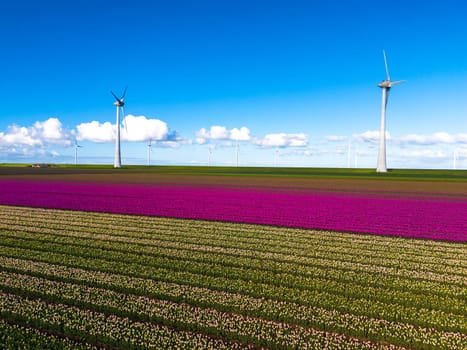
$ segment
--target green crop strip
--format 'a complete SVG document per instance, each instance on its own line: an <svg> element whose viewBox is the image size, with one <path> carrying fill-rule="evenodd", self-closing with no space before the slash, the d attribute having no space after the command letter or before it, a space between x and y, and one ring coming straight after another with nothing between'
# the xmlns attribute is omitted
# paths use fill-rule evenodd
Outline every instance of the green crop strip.
<svg viewBox="0 0 467 350"><path fill-rule="evenodd" d="M77 344L83 348L105 346L121 348L149 348L150 341L169 349L199 341L199 348L252 348L291 349L295 348L376 349L403 347L417 349L463 349L467 347L467 249L465 244L419 240L227 223L0 206L0 270L1 312L0 335L11 342L15 333L21 338L32 332L39 341ZM151 338L153 333L161 338Z"/></svg>
<svg viewBox="0 0 467 350"><path fill-rule="evenodd" d="M28 173L37 175L44 174L111 174L115 175L122 174L152 174L198 176L224 176L247 177L283 177L292 178L296 177L309 178L333 178L356 179L398 180L425 181L457 181L461 182L467 180L467 170L432 170L410 169L391 169L386 173L376 173L374 169L324 168L250 167L193 166L148 166L125 165L120 170L108 165L53 165L44 169L33 169L23 164L0 164L0 176L4 171L6 175L12 172L18 174Z"/></svg>
<svg viewBox="0 0 467 350"><path fill-rule="evenodd" d="M95 350L98 348L90 344L82 343L68 339L48 330L46 331L41 331L35 328L23 327L14 323L10 324L0 319L0 343L3 349L50 349L73 350Z"/></svg>
<svg viewBox="0 0 467 350"><path fill-rule="evenodd" d="M388 290L387 286L376 288L372 286L377 280L370 281L360 280L359 286L349 275L346 279L336 268L336 274L328 273L318 276L319 272L314 274L310 273L311 267L307 266L273 263L268 265L268 261L246 259L242 257L230 257L226 259L214 252L204 252L186 251L175 249L166 249L161 251L159 247L150 247L149 252L146 246L133 246L125 241L125 249L121 249L121 243L96 241L100 248L106 251L125 254L139 254L140 264L144 265L146 260L152 260L152 266L167 265L176 266L182 262L187 265L182 265L178 270L199 273L209 269L210 275L217 276L231 275L235 278L257 281L261 283L271 283L306 289L324 290L333 294L348 295L349 286L353 297L368 297L368 295L379 295L379 300L392 303L398 302L403 304L428 308L433 308L433 304L437 309L449 312L458 312L457 308L459 304L456 298L449 298L445 295L444 301L433 301L439 294L443 294L442 290L433 296L427 289L425 293L425 298L420 298L418 289L409 294L400 287L393 290ZM19 233L12 236L21 239L28 239L49 243L80 247L88 249L89 243L86 238L81 244L78 239L65 236L56 236L51 239L43 238L41 234L31 234ZM274 274L275 280L267 277L268 273ZM283 270L295 269L286 274ZM461 297L466 294L459 291ZM123 255L120 259L127 259ZM100 255L99 251L95 256Z"/></svg>

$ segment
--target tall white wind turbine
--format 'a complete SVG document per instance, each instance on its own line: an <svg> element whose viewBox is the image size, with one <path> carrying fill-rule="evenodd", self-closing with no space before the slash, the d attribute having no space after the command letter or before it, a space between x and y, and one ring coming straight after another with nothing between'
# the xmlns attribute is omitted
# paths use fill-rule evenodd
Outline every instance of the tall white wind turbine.
<svg viewBox="0 0 467 350"><path fill-rule="evenodd" d="M386 120L386 110L389 94L390 88L405 81L403 80L393 82L390 78L386 56L384 49L383 51L384 61L385 65L386 75L386 80L382 81L378 85L382 90L382 100L381 117L380 134L379 147L377 168L376 171L379 172L387 172L386 157Z"/></svg>
<svg viewBox="0 0 467 350"><path fill-rule="evenodd" d="M116 107L116 134L115 149L114 168L119 168L121 167L121 163L120 140L120 109L122 112L124 118L124 98L127 90L127 86L125 89L121 97L117 97L111 90L111 93L114 97L116 101L115 100L114 104Z"/></svg>

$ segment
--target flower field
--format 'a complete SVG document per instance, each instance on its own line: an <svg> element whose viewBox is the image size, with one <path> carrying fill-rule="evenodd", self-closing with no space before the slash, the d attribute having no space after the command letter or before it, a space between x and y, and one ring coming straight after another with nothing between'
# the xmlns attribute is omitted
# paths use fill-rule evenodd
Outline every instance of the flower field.
<svg viewBox="0 0 467 350"><path fill-rule="evenodd" d="M171 186L172 204L164 206L160 202L170 201L170 194L152 186L98 186L92 184L22 181L2 181L0 217L0 345L8 349L52 348L57 349L353 349L467 349L467 247L465 243L465 215L455 213L467 204L461 199L422 196L402 199L400 195L337 195L333 205L329 194L277 192L224 189L220 196L218 188L209 188L180 187L178 192ZM363 223L373 229L367 233L381 233L386 235L361 234L304 229L311 225L330 223L342 231L360 231L358 212L366 211L374 218ZM384 205L391 215L399 215L405 226L395 227L393 218L391 231L384 231L390 223L388 215L376 208ZM228 212L255 224L262 216L278 227L235 222ZM343 218L355 217L348 228L339 217L329 218L340 209ZM271 213L276 196L288 203ZM194 220L188 218L202 213L205 219L225 220L231 222ZM409 235L437 240L396 237ZM220 203L224 204L223 210L213 210ZM198 198L188 211L187 203ZM246 205L242 209L233 204L239 202ZM247 195L259 196L259 202ZM318 199L324 208L318 209Z"/></svg>
<svg viewBox="0 0 467 350"><path fill-rule="evenodd" d="M302 189L252 188L241 187L177 185L112 183L67 181L50 181L6 179L0 179L0 204L11 205L115 213L211 220L315 229L375 234L452 241L467 242L467 196L439 195L433 196L428 193L407 194L389 193L318 191Z"/></svg>

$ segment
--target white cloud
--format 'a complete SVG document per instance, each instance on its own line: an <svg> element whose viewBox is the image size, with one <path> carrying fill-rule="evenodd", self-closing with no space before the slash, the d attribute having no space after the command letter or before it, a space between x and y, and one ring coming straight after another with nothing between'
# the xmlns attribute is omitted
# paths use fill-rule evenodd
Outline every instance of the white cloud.
<svg viewBox="0 0 467 350"><path fill-rule="evenodd" d="M41 140L34 137L29 129L25 127L21 127L16 125L13 125L8 128L8 133L0 133L0 145L5 147L12 146L18 146L22 145L29 146L33 147L41 144Z"/></svg>
<svg viewBox="0 0 467 350"><path fill-rule="evenodd" d="M74 131L65 129L62 126L62 124L58 118L50 118L44 122L36 122L35 127L39 132L40 136L44 143L47 143L66 147L71 145L75 138Z"/></svg>
<svg viewBox="0 0 467 350"><path fill-rule="evenodd" d="M452 135L445 132L437 132L430 135L409 134L409 135L402 136L396 139L396 142L403 144L431 145L442 143L450 144L459 143L467 143L467 134L456 134Z"/></svg>
<svg viewBox="0 0 467 350"><path fill-rule="evenodd" d="M164 141L168 139L169 135L169 129L167 123L158 119L150 119L144 116L139 116L127 115L120 126L121 138L122 141L138 142L153 140L154 141ZM76 139L81 140L95 142L111 142L115 140L116 128L115 124L111 124L110 122L101 123L97 121L82 123L77 126L78 135Z"/></svg>
<svg viewBox="0 0 467 350"><path fill-rule="evenodd" d="M192 144L192 140L191 139L187 139L180 137L177 131L173 131L173 132L168 133L164 140L160 141L157 141L157 144L162 146L164 147L173 148L177 148L181 146L182 145L187 145Z"/></svg>
<svg viewBox="0 0 467 350"><path fill-rule="evenodd" d="M291 149L290 151L279 153L281 152L277 152L277 156L299 156L310 157L315 155L313 151L312 150L308 148L304 149L300 148L294 148L296 149Z"/></svg>
<svg viewBox="0 0 467 350"><path fill-rule="evenodd" d="M149 119L144 116L138 116L128 115L124 118L123 123L126 127L122 129L121 134L122 140L127 141L133 141L138 142L152 140L158 141L167 139L169 129L166 123L158 119Z"/></svg>
<svg viewBox="0 0 467 350"><path fill-rule="evenodd" d="M209 138L209 134L206 130L205 128L202 128L198 131L197 131L195 135L196 137L195 139L198 144L203 144L207 142Z"/></svg>
<svg viewBox="0 0 467 350"><path fill-rule="evenodd" d="M97 121L93 121L86 123L81 123L76 127L78 132L77 137L78 140L88 141L95 142L109 142L115 140L115 126L109 122L101 123Z"/></svg>
<svg viewBox="0 0 467 350"><path fill-rule="evenodd" d="M250 140L250 131L249 129L245 127L241 127L240 129L234 128L230 131L230 137L232 140L239 141L246 141Z"/></svg>
<svg viewBox="0 0 467 350"><path fill-rule="evenodd" d="M276 134L268 134L261 138L257 138L253 140L253 143L258 146L267 148L268 147L303 147L307 146L308 142L308 137L304 133L294 134L278 133Z"/></svg>
<svg viewBox="0 0 467 350"><path fill-rule="evenodd" d="M396 155L405 158L412 158L433 159L441 159L450 158L450 155L440 150L422 149L419 149L415 150L404 150Z"/></svg>
<svg viewBox="0 0 467 350"><path fill-rule="evenodd" d="M347 138L346 136L330 135L331 136L326 136L325 139L327 141L335 142L342 141L346 140Z"/></svg>
<svg viewBox="0 0 467 350"><path fill-rule="evenodd" d="M210 137L211 138L217 140L222 140L229 139L229 132L225 127L221 126L212 126L209 133Z"/></svg>
<svg viewBox="0 0 467 350"><path fill-rule="evenodd" d="M59 118L50 118L44 121L37 121L33 126L27 127L15 125L9 125L7 133L0 132L0 146L5 147L24 146L31 147L43 146L47 144L52 144L62 146L70 146L74 137L73 132L63 128Z"/></svg>
<svg viewBox="0 0 467 350"><path fill-rule="evenodd" d="M237 141L248 141L251 139L250 135L250 131L247 127L235 128L229 130L225 127L216 125L211 127L209 131L203 128L196 132L196 142L199 144L204 144L212 140Z"/></svg>
<svg viewBox="0 0 467 350"><path fill-rule="evenodd" d="M353 138L359 141L372 143L376 143L379 142L380 132L378 131L373 130L369 130L360 134L355 134L354 133ZM386 136L386 140L391 140L392 138L389 132L387 130L385 134Z"/></svg>
<svg viewBox="0 0 467 350"><path fill-rule="evenodd" d="M409 134L396 137L392 137L389 132L386 131L386 139L394 143L402 145L425 145L448 144L467 144L467 133L450 134L445 132L437 132L428 135L416 134ZM354 134L353 139L363 142L376 143L379 141L379 131L373 131L367 131L360 134ZM332 140L333 136L328 136L326 140Z"/></svg>

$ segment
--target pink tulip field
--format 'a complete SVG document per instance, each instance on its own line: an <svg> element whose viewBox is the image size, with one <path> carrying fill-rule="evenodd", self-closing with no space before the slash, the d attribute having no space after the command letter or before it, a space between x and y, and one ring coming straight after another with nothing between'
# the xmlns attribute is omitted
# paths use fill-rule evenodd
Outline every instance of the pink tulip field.
<svg viewBox="0 0 467 350"><path fill-rule="evenodd" d="M127 214L238 222L246 223L376 234L395 236L454 241L467 241L467 198L457 197L433 197L427 194L410 195L356 193L299 191L288 191L241 188L232 188L216 186L175 186L114 184L67 182L1 180L0 204Z"/></svg>

